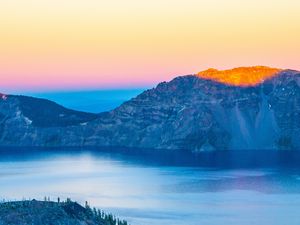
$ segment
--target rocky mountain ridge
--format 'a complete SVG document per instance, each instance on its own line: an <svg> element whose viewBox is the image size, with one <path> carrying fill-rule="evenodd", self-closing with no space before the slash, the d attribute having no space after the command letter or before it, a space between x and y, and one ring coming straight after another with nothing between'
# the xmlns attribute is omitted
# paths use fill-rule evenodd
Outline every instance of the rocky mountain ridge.
<svg viewBox="0 0 300 225"><path fill-rule="evenodd" d="M124 103L114 110L100 114L80 115L76 123L62 124L57 123L52 126L43 126L29 122L23 111L18 112L16 104L6 104L19 96L8 96L6 100L0 100L0 146L74 146L78 147L91 146L96 147L109 146L162 149L183 149L195 151L222 150L267 149L300 150L300 72L292 70L280 70L277 74L254 86L239 86L226 84L210 79L205 79L194 75L190 75L178 77L169 82L162 82L155 88L146 91L134 98ZM38 115L41 109L37 106L32 109Z"/></svg>

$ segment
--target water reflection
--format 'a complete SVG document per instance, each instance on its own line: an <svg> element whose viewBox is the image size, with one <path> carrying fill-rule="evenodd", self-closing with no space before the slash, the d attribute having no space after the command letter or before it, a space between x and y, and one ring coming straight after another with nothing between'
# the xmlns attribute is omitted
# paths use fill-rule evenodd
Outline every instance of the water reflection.
<svg viewBox="0 0 300 225"><path fill-rule="evenodd" d="M233 152L205 153L196 155L178 152L142 152L130 151L125 154L124 150L120 149L110 153L108 149L97 150L67 149L2 149L0 161L0 198L17 199L24 198L42 198L49 195L52 199L70 197L82 203L87 200L93 205L103 208L129 220L133 225L164 224L187 224L191 225L206 224L220 224L229 223L238 225L243 224L283 224L296 225L300 224L300 219L294 215L299 214L300 198L300 171L298 167L299 157L297 152L280 153L276 152L261 152L257 154L246 152Z"/></svg>

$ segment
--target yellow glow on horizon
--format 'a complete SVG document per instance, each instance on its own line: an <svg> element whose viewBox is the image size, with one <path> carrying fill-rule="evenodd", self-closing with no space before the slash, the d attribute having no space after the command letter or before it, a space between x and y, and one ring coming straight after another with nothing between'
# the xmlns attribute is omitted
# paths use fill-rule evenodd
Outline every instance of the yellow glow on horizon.
<svg viewBox="0 0 300 225"><path fill-rule="evenodd" d="M156 0L149 1L133 0L106 0L1 0L0 7L0 75L3 84L11 86L19 82L26 86L54 85L60 81L65 85L88 85L97 84L98 86L113 85L114 82L143 84L156 82L172 78L176 75L194 73L200 70L212 67L222 69L240 66L263 65L284 68L300 69L299 59L300 45L300 1L296 0ZM74 82L75 75L79 81ZM92 80L89 84L86 80Z"/></svg>

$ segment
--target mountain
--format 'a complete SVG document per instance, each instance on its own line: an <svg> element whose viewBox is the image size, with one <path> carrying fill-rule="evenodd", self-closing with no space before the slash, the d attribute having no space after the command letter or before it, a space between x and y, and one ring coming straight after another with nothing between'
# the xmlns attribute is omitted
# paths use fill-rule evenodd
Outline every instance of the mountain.
<svg viewBox="0 0 300 225"><path fill-rule="evenodd" d="M9 95L0 94L0 145L21 146L32 146L34 140L46 141L40 135L42 130L50 131L51 130L55 131L57 127L64 128L71 126L77 126L88 121L95 120L98 116L97 114L81 112L68 109L53 102L48 100L23 96Z"/></svg>
<svg viewBox="0 0 300 225"><path fill-rule="evenodd" d="M112 111L96 115L92 114L85 117L80 117L80 122L65 124L59 122L45 126L39 124L29 123L23 118L22 123L16 119L16 115L12 120L16 122L12 125L8 125L6 120L1 120L0 145L5 146L104 146L112 146L146 148L163 149L185 149L194 151L260 149L300 149L300 71L284 70L265 67L242 67L231 70L221 71L212 69L193 75L180 76L169 82L162 82L155 88L146 91ZM0 112L4 117L8 117L9 113L2 111L6 103L9 108L21 108L7 103L11 97L8 96L0 102ZM27 117L22 108L19 114L34 122L34 117ZM35 116L39 117L39 112L35 112Z"/></svg>
<svg viewBox="0 0 300 225"><path fill-rule="evenodd" d="M49 127L64 126L77 125L84 122L97 118L97 115L92 113L88 113L71 110L59 105L54 102L44 99L23 96L5 95L2 94L3 104L0 106L9 106L14 110L7 113L18 115L19 116L28 123L38 127Z"/></svg>
<svg viewBox="0 0 300 225"><path fill-rule="evenodd" d="M240 67L228 70L221 70L223 71L217 70L212 68L205 71L202 71L197 74L198 77L205 79L215 80L215 81L229 85L247 87L251 86L255 86L265 81L266 80L271 78L277 76L280 71L283 71L280 69L261 66L256 66L254 67Z"/></svg>

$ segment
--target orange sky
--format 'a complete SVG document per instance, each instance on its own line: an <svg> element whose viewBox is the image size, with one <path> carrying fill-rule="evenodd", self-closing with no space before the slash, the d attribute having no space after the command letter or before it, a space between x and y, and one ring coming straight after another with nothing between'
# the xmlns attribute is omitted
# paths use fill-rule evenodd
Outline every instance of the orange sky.
<svg viewBox="0 0 300 225"><path fill-rule="evenodd" d="M239 66L264 65L279 68L300 69L299 59L300 45L300 0L154 0L150 1L136 0L34 0L0 0L0 90L31 89L98 88L150 86L178 75L195 73L208 68L226 69Z"/></svg>

